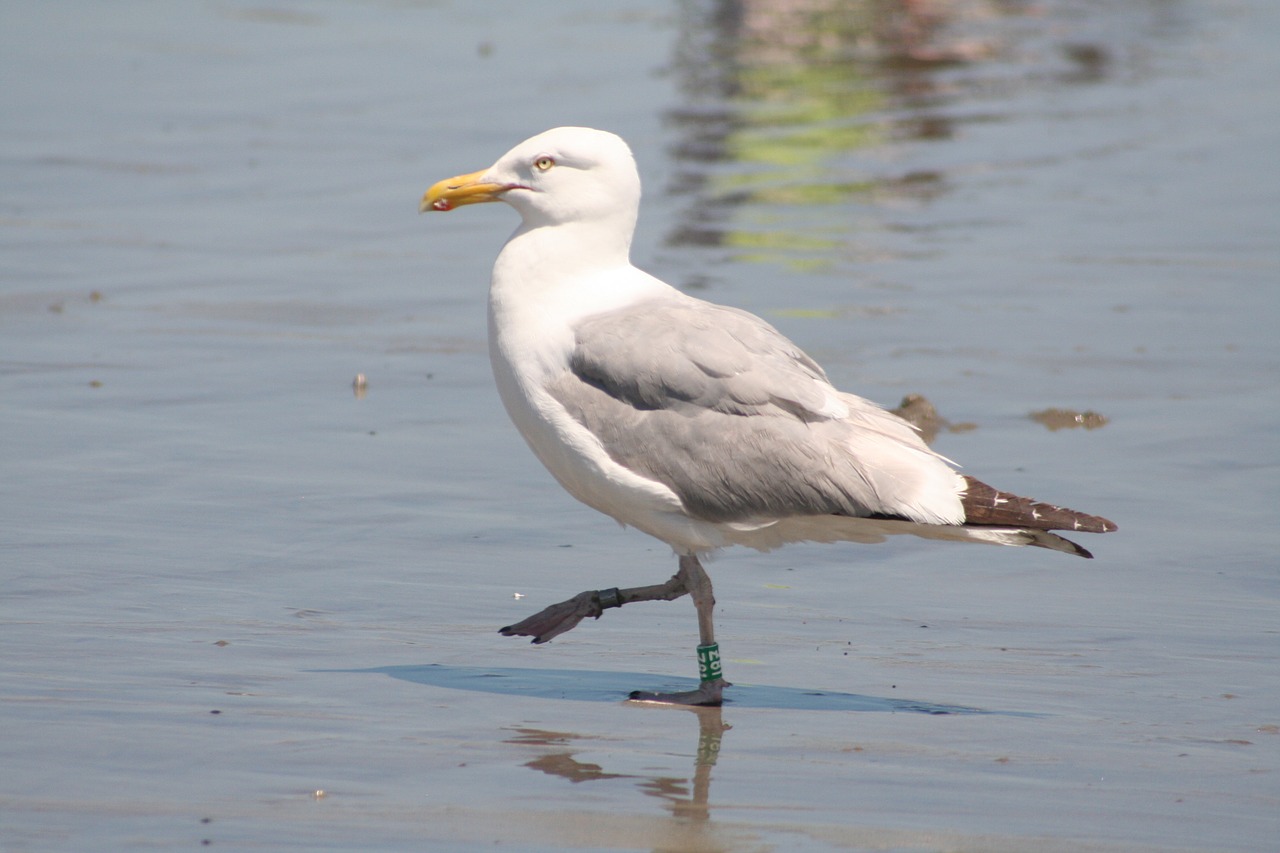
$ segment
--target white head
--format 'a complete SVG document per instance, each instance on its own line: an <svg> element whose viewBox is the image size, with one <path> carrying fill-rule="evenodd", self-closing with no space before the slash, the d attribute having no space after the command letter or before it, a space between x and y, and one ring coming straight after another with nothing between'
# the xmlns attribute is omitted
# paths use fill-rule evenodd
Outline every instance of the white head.
<svg viewBox="0 0 1280 853"><path fill-rule="evenodd" d="M589 128L561 127L541 133L515 146L488 169L438 182L423 197L419 210L447 211L461 205L504 200L522 215L525 230L548 225L608 222L610 228L624 230L628 238L634 226L640 198L640 178L628 144L615 134Z"/></svg>

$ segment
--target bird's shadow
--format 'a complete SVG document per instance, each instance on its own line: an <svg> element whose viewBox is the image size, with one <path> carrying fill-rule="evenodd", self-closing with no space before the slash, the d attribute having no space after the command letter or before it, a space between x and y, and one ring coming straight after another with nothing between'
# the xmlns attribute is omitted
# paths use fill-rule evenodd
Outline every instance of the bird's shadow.
<svg viewBox="0 0 1280 853"><path fill-rule="evenodd" d="M462 666L427 664L381 667L353 670L321 670L327 672L351 672L381 674L409 682L452 689L534 698L594 702L617 702L623 700L637 685L671 691L691 690L698 686L694 679L625 672L552 669ZM934 715L996 715L1024 717L1043 716L1032 712L1000 711L915 700L764 685L736 684L726 694L726 705L735 708L896 713L918 713Z"/></svg>

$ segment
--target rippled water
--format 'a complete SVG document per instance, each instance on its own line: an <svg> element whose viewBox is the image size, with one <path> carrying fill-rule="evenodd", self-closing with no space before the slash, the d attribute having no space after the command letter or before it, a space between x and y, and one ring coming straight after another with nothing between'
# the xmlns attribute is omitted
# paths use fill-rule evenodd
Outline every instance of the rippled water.
<svg viewBox="0 0 1280 853"><path fill-rule="evenodd" d="M585 3L323 3L318 5L13 3L0 10L0 176L0 643L0 850L176 848L446 850L497 842L521 849L1267 850L1280 830L1280 675L1276 665L1280 345L1277 7L1263 0ZM762 314L820 360L839 385L886 404L924 393L944 418L935 446L992 484L1115 518L1122 530L1086 541L1098 559L921 542L726 553L713 563L720 637L736 702L710 713L625 706L626 690L680 685L694 675L695 623L687 602L629 607L540 648L497 636L495 629L582 589L659 582L675 567L665 547L573 503L535 463L499 409L485 357L483 300L489 265L515 217L501 205L417 218L420 193L438 178L483 167L521 138L566 122L615 129L633 144L646 184L635 261L688 291Z"/></svg>

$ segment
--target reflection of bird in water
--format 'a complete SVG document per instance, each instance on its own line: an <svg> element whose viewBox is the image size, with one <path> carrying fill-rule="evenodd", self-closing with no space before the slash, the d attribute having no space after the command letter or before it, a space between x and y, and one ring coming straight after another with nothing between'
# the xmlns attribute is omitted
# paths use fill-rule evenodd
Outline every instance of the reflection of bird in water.
<svg viewBox="0 0 1280 853"><path fill-rule="evenodd" d="M764 321L746 312L691 298L631 265L628 254L639 206L640 182L631 152L617 135L584 128L559 128L522 142L486 170L439 182L423 197L422 209L447 210L463 204L504 200L523 217L495 263L489 297L490 353L500 395L515 424L543 464L578 500L668 543L678 554L678 572L662 585L581 593L501 631L544 642L611 607L642 601L693 597L699 621L700 688L677 694L632 694L632 698L686 704L719 705L725 687L712 625L713 589L698 556L735 543L765 550L796 541L880 542L886 535L907 533L926 538L1043 547L1087 557L1085 549L1049 531L1105 532L1116 528L1110 521L1005 493L953 470L905 421L862 398L836 390L816 363Z"/></svg>
<svg viewBox="0 0 1280 853"><path fill-rule="evenodd" d="M573 746L584 737L575 734L522 728L507 743L529 746L544 746L556 749L525 763L528 768L575 783L613 779L638 779L638 786L644 793L666 800L673 816L703 821L710 817L710 793L711 771L718 760L723 733L732 727L723 722L720 707L688 707L684 709L693 712L698 716L699 733L692 778L661 776L642 776L607 772L598 764L580 761L575 756L580 751Z"/></svg>

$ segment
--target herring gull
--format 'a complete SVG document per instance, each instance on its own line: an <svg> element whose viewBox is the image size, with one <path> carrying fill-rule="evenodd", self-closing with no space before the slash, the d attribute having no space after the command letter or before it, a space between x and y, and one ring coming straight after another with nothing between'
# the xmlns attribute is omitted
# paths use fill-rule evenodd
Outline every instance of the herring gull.
<svg viewBox="0 0 1280 853"><path fill-rule="evenodd" d="M725 546L742 545L764 550L799 541L874 543L900 533L935 539L1038 546L1089 558L1089 552L1050 530L1099 533L1117 529L1109 520L1002 492L955 470L951 462L930 449L910 424L869 401L835 388L817 363L761 318L741 310L694 299L632 265L629 255L642 190L632 152L620 137L597 129L562 127L534 136L513 148L488 169L438 182L422 197L420 210L443 211L474 203L504 201L523 219L497 256L488 292L489 350L498 389L505 408L531 449L562 486L579 501L670 544L678 558L678 572L662 585L585 591L500 631L543 643L575 627L583 619L632 602L693 597L698 618L700 686L684 693L631 693L632 700L719 706L726 686L712 624L713 587L698 557Z"/></svg>

